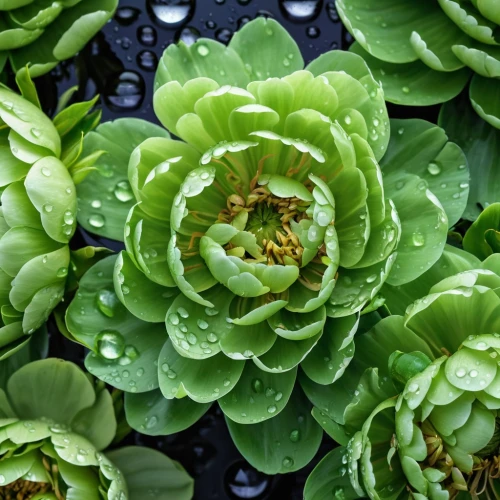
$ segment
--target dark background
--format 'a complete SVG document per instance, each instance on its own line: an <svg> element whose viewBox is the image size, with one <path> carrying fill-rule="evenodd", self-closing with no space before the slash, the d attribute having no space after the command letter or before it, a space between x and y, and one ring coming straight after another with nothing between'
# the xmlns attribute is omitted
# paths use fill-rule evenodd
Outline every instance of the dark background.
<svg viewBox="0 0 500 500"><path fill-rule="evenodd" d="M324 52L335 49L347 49L352 39L342 26L333 1L315 0L120 0L120 7L115 16L78 56L61 64L52 72L37 80L44 109L49 114L54 111L59 96L70 87L79 85L76 100L87 100L99 93L104 122L129 115L157 122L151 105L155 70L159 59L167 46L181 39L188 44L200 37L209 37L228 44L234 32L247 22L258 16L272 17L284 25L299 45L306 64ZM217 404L193 427L175 435L164 437L150 437L134 433L126 439L127 443L149 446L164 452L181 463L195 479L195 499L301 499L304 483L315 464L335 445L330 439L325 439L316 457L308 467L296 473L271 477L258 472L244 461L232 442ZM71 359L82 364L84 354L82 349L57 334L52 336L50 355ZM400 108L389 106L391 117L420 116L435 121L437 109ZM100 239L96 240L80 228L72 243L76 247L86 244L105 245L118 251L122 245Z"/></svg>

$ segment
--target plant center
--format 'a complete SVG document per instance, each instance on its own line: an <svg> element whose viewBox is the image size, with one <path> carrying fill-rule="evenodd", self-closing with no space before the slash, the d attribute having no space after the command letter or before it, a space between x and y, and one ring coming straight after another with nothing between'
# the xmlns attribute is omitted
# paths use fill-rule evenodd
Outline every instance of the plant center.
<svg viewBox="0 0 500 500"><path fill-rule="evenodd" d="M423 470L429 467L435 468L447 475L442 484L450 493L450 500L456 498L461 491L467 491L474 499L485 493L489 499L491 494L496 491L494 483L500 478L500 458L499 454L500 434L500 426L497 419L495 432L491 440L485 448L473 456L473 468L470 474L462 473L446 450L446 445L429 421L424 421L421 426L427 448L427 460L420 465Z"/></svg>
<svg viewBox="0 0 500 500"><path fill-rule="evenodd" d="M242 211L247 212L248 218L245 226L245 230L255 235L258 244L262 251L262 260L246 255L241 256L248 260L267 261L268 265L279 264L294 264L300 266L302 254L304 250L297 235L292 230L291 221L298 223L303 219L308 218L306 211L311 203L296 197L284 198L274 195L264 186L260 186L253 189L246 198L236 194L230 195L227 200L227 208L219 213L218 221L230 224Z"/></svg>
<svg viewBox="0 0 500 500"><path fill-rule="evenodd" d="M48 483L31 481L19 479L19 480L4 486L0 486L0 498L4 500L28 500L32 498L36 495L51 492L53 492L52 484ZM60 499L62 500L65 498L61 496Z"/></svg>

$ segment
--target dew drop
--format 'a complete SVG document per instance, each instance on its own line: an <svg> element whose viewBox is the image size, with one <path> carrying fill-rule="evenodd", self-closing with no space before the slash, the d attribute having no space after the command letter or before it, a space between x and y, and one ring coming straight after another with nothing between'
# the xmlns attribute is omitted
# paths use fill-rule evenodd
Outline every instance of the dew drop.
<svg viewBox="0 0 500 500"><path fill-rule="evenodd" d="M425 242L425 238L423 234L419 232L415 232L412 236L413 245L419 247L423 246Z"/></svg>
<svg viewBox="0 0 500 500"><path fill-rule="evenodd" d="M466 375L467 371L463 368L460 368L456 370L455 374L458 378L462 378Z"/></svg>
<svg viewBox="0 0 500 500"><path fill-rule="evenodd" d="M295 443L299 441L301 436L300 435L300 430L296 429L294 430L292 430L289 437L290 441Z"/></svg>
<svg viewBox="0 0 500 500"><path fill-rule="evenodd" d="M51 213L53 210L53 206L51 204L47 203L46 202L43 206L43 211L47 213Z"/></svg>
<svg viewBox="0 0 500 500"><path fill-rule="evenodd" d="M210 52L209 48L204 44L198 44L197 47L197 51L200 56L205 57L210 53Z"/></svg>
<svg viewBox="0 0 500 500"><path fill-rule="evenodd" d="M435 176L441 173L441 168L437 163L433 162L432 162L428 165L427 169L430 174Z"/></svg>
<svg viewBox="0 0 500 500"><path fill-rule="evenodd" d="M90 225L96 228L102 228L105 224L105 219L102 215L98 214L91 214L88 221Z"/></svg>
<svg viewBox="0 0 500 500"><path fill-rule="evenodd" d="M285 468L291 468L294 464L294 462L292 458L287 456L288 457L284 457L282 463Z"/></svg>
<svg viewBox="0 0 500 500"><path fill-rule="evenodd" d="M101 332L96 336L95 343L95 348L99 353L102 356L107 359L117 359L123 354L124 350L124 340L122 336L119 332L111 330L106 330Z"/></svg>
<svg viewBox="0 0 500 500"><path fill-rule="evenodd" d="M51 171L50 169L46 167L42 167L41 170L42 175L44 175L46 177L50 177L51 175Z"/></svg>
<svg viewBox="0 0 500 500"><path fill-rule="evenodd" d="M193 11L193 0L148 0L148 10L155 16L158 23L169 28L176 27L186 23L191 16Z"/></svg>
<svg viewBox="0 0 500 500"><path fill-rule="evenodd" d="M262 393L263 391L264 385L261 379L256 378L252 380L251 385L253 392L258 393Z"/></svg>

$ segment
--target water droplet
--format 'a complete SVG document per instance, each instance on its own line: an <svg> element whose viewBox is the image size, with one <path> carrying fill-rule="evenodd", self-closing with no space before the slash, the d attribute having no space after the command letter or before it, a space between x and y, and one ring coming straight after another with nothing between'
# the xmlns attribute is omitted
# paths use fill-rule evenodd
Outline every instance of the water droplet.
<svg viewBox="0 0 500 500"><path fill-rule="evenodd" d="M96 228L100 228L104 226L105 222L105 220L103 216L99 214L92 214L89 218L88 223L92 226Z"/></svg>
<svg viewBox="0 0 500 500"><path fill-rule="evenodd" d="M48 213L52 212L53 208L52 204L46 203L43 205L43 208L44 212Z"/></svg>
<svg viewBox="0 0 500 500"><path fill-rule="evenodd" d="M139 357L139 353L137 349L134 347L129 345L125 347L125 349L124 354L129 358L132 360L136 359Z"/></svg>
<svg viewBox="0 0 500 500"><path fill-rule="evenodd" d="M230 497L236 499L259 499L268 498L268 494L271 488L271 481L269 477L255 469L244 460L239 460L228 468L224 476L224 480L225 486Z"/></svg>
<svg viewBox="0 0 500 500"><path fill-rule="evenodd" d="M147 418L146 427L148 429L150 429L156 426L158 422L158 418L155 416L151 416L148 420Z"/></svg>
<svg viewBox="0 0 500 500"><path fill-rule="evenodd" d="M377 275L375 274L372 275L366 278L366 282L368 283L372 283L377 279Z"/></svg>
<svg viewBox="0 0 500 500"><path fill-rule="evenodd" d="M197 326L202 330L206 330L208 327L209 326L207 322L201 319L198 319L197 322Z"/></svg>
<svg viewBox="0 0 500 500"><path fill-rule="evenodd" d="M339 22L339 16L335 6L335 2L328 2L327 7L327 12L328 16L332 22L336 23Z"/></svg>
<svg viewBox="0 0 500 500"><path fill-rule="evenodd" d="M156 45L157 41L157 33L154 27L145 25L147 26L140 26L137 31L137 37L139 42L143 45L151 47Z"/></svg>
<svg viewBox="0 0 500 500"><path fill-rule="evenodd" d="M423 234L419 232L415 232L412 236L413 245L419 247L424 245L425 241L425 238Z"/></svg>
<svg viewBox="0 0 500 500"><path fill-rule="evenodd" d="M269 405L267 409L268 413L272 414L276 412L277 408L276 405Z"/></svg>
<svg viewBox="0 0 500 500"><path fill-rule="evenodd" d="M319 37L321 33L319 28L315 26L311 26L307 28L306 33L308 37L314 39Z"/></svg>
<svg viewBox="0 0 500 500"><path fill-rule="evenodd" d="M107 359L117 359L123 354L124 350L124 340L122 336L119 332L110 330L105 330L100 333L96 336L95 343L95 348L99 353L102 356Z"/></svg>
<svg viewBox="0 0 500 500"><path fill-rule="evenodd" d="M136 58L138 66L142 69L146 71L155 71L157 67L158 63L158 59L155 53L149 50L144 50L137 54L137 58Z"/></svg>
<svg viewBox="0 0 500 500"><path fill-rule="evenodd" d="M122 26L127 26L133 24L138 18L141 12L139 9L132 7L121 7L117 9L114 19Z"/></svg>
<svg viewBox="0 0 500 500"><path fill-rule="evenodd" d="M410 88L406 86L402 87L402 89L403 93L407 94L410 93Z"/></svg>
<svg viewBox="0 0 500 500"><path fill-rule="evenodd" d="M129 182L125 180L117 183L114 189L114 194L117 199L122 202L127 202L133 199L134 195Z"/></svg>
<svg viewBox="0 0 500 500"><path fill-rule="evenodd" d="M58 278L62 278L67 276L68 272L68 268L66 267L62 267L58 269L56 275Z"/></svg>
<svg viewBox="0 0 500 500"><path fill-rule="evenodd" d="M299 23L304 23L312 20L317 16L321 8L321 1L317 0L280 0L280 8L285 16L292 21Z"/></svg>
<svg viewBox="0 0 500 500"><path fill-rule="evenodd" d="M42 133L41 130L40 130L36 128L33 128L31 129L31 133L34 137L38 138L40 137Z"/></svg>
<svg viewBox="0 0 500 500"><path fill-rule="evenodd" d="M430 162L427 168L428 172L432 175L437 175L441 173L441 168L437 163L433 162Z"/></svg>
<svg viewBox="0 0 500 500"><path fill-rule="evenodd" d="M211 332L207 336L207 340L212 343L214 343L218 341L218 339L217 335Z"/></svg>
<svg viewBox="0 0 500 500"><path fill-rule="evenodd" d="M478 371L474 369L469 372L469 376L472 378L476 378L478 374Z"/></svg>
<svg viewBox="0 0 500 500"><path fill-rule="evenodd" d="M177 42L181 41L189 46L195 43L201 35L199 31L195 28L189 26L184 28L177 33L176 40Z"/></svg>
<svg viewBox="0 0 500 500"><path fill-rule="evenodd" d="M74 222L74 217L72 212L68 210L64 212L64 217L63 215L64 222L65 224L72 225Z"/></svg>
<svg viewBox="0 0 500 500"><path fill-rule="evenodd" d="M291 468L294 464L294 462L292 458L287 456L283 458L282 465L286 468Z"/></svg>
<svg viewBox="0 0 500 500"><path fill-rule="evenodd" d="M177 310L177 312L181 317L186 319L187 318L189 317L189 314L185 308L181 307L180 306Z"/></svg>
<svg viewBox="0 0 500 500"><path fill-rule="evenodd" d="M262 393L264 386L262 380L261 380L257 378L252 380L251 385L253 392L258 393Z"/></svg>
<svg viewBox="0 0 500 500"><path fill-rule="evenodd" d="M231 381L230 380L226 378L227 379L224 379L223 384L226 388L227 387L231 384Z"/></svg>
<svg viewBox="0 0 500 500"><path fill-rule="evenodd" d="M458 378L462 378L466 375L467 371L463 368L460 368L456 370L455 374Z"/></svg>
<svg viewBox="0 0 500 500"><path fill-rule="evenodd" d="M137 368L136 375L139 377L143 376L145 371L144 370L143 368L139 368L138 370Z"/></svg>
<svg viewBox="0 0 500 500"><path fill-rule="evenodd" d="M200 56L205 57L210 53L210 51L208 47L204 44L201 43L197 45L197 51Z"/></svg>
<svg viewBox="0 0 500 500"><path fill-rule="evenodd" d="M96 296L97 305L101 313L108 317L113 317L120 303L118 298L114 291L105 289L100 289Z"/></svg>
<svg viewBox="0 0 500 500"><path fill-rule="evenodd" d="M44 177L49 177L51 176L51 172L49 168L45 167L42 167L41 170L42 175L46 176Z"/></svg>
<svg viewBox="0 0 500 500"><path fill-rule="evenodd" d="M102 204L100 200L93 200L91 203L92 208L101 208Z"/></svg>
<svg viewBox="0 0 500 500"><path fill-rule="evenodd" d="M296 429L294 430L292 430L289 437L290 441L295 443L299 441L301 436L300 435L300 430Z"/></svg>
<svg viewBox="0 0 500 500"><path fill-rule="evenodd" d="M188 333L186 337L186 338L189 343L189 344L194 345L196 344L198 339L197 339L196 335L192 333Z"/></svg>
<svg viewBox="0 0 500 500"><path fill-rule="evenodd" d="M103 93L105 102L109 109L117 112L134 110L139 108L143 101L145 93L145 83L143 77L139 74L133 71L123 71L108 80Z"/></svg>
<svg viewBox="0 0 500 500"><path fill-rule="evenodd" d="M192 15L194 2L191 0L148 0L147 6L151 13L155 16L158 23L170 28L182 25L187 22Z"/></svg>
<svg viewBox="0 0 500 500"><path fill-rule="evenodd" d="M233 31L227 28L221 28L216 31L215 36L216 40L224 44L228 44L230 41L233 35Z"/></svg>
<svg viewBox="0 0 500 500"><path fill-rule="evenodd" d="M344 120L346 124L346 125L350 125L352 122L351 116L350 115L346 115L344 118Z"/></svg>

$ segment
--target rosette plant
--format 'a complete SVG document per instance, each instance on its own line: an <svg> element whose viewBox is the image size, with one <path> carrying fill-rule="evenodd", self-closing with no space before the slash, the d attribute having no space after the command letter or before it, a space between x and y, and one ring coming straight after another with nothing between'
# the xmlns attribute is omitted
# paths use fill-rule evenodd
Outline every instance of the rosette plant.
<svg viewBox="0 0 500 500"><path fill-rule="evenodd" d="M133 446L105 452L114 438L117 426L112 397L102 382L93 383L85 373L72 363L52 358L27 364L12 374L4 388L0 389L0 497L5 498L26 498L50 500L79 499L140 500L149 495L160 500L192 498L193 481L180 465L159 452L146 448Z"/></svg>
<svg viewBox="0 0 500 500"><path fill-rule="evenodd" d="M43 325L50 313L62 298L67 286L74 286L75 276L85 268L84 263L94 256L95 250L91 248L71 252L68 245L76 227L77 202L75 185L91 170L93 161L102 153L97 151L86 157L80 155L83 136L97 125L100 119L100 111L90 112L96 100L64 107L72 92L62 97L59 111L52 122L41 110L35 88L27 71L17 74L22 96L6 88L0 88L0 185L1 189L0 226L0 305L1 318L0 339L0 359L13 353L28 341L32 333Z"/></svg>
<svg viewBox="0 0 500 500"><path fill-rule="evenodd" d="M309 478L305 491L305 499L331 498L331 491L336 492L337 498L406 498L429 499L466 498L496 498L500 491L500 437L499 433L500 379L498 357L500 346L500 300L497 292L500 282L500 255L492 255L475 269L450 276L434 285L427 295L410 305L404 316L394 315L380 320L371 331L358 337L356 355L340 382L327 388L308 384L307 391L318 407L314 410L318 420L341 446L326 456ZM465 252L455 252L455 258L467 259Z"/></svg>
<svg viewBox="0 0 500 500"><path fill-rule="evenodd" d="M15 71L30 65L31 76L35 77L45 74L55 67L59 62L70 58L80 51L114 14L119 0L59 0L51 1L29 0L3 0L0 4L0 62L1 68L9 60Z"/></svg>
<svg viewBox="0 0 500 500"><path fill-rule="evenodd" d="M458 95L472 76L469 92L473 107L480 116L496 128L500 128L500 10L498 0L431 0L423 2L409 2L405 0L340 0L335 4L344 23L357 42L351 49L365 58L376 79L382 81L386 100L400 104L418 106L429 105L444 102Z"/></svg>
<svg viewBox="0 0 500 500"><path fill-rule="evenodd" d="M68 333L92 350L85 364L98 377L128 392L126 399L127 416L132 426L150 434L168 434L192 424L216 399L225 415L233 438L242 453L255 466L270 473L294 471L309 462L319 445L321 433L309 414L310 407L296 381L299 364L308 377L320 384L330 384L342 375L354 352L354 337L360 313L378 307L378 291L386 280L396 285L410 281L430 268L442 253L448 229L462 214L468 191L468 175L464 154L438 127L419 120L389 122L381 89L359 55L331 51L304 68L299 48L282 27L273 20L256 19L234 36L229 46L203 39L189 47L181 43L167 48L156 75L155 110L162 124L183 141L162 137L149 137L132 152L127 175L135 201L124 225L125 252L96 264L82 279L79 291L67 312ZM99 194L93 191L87 203Z"/></svg>

